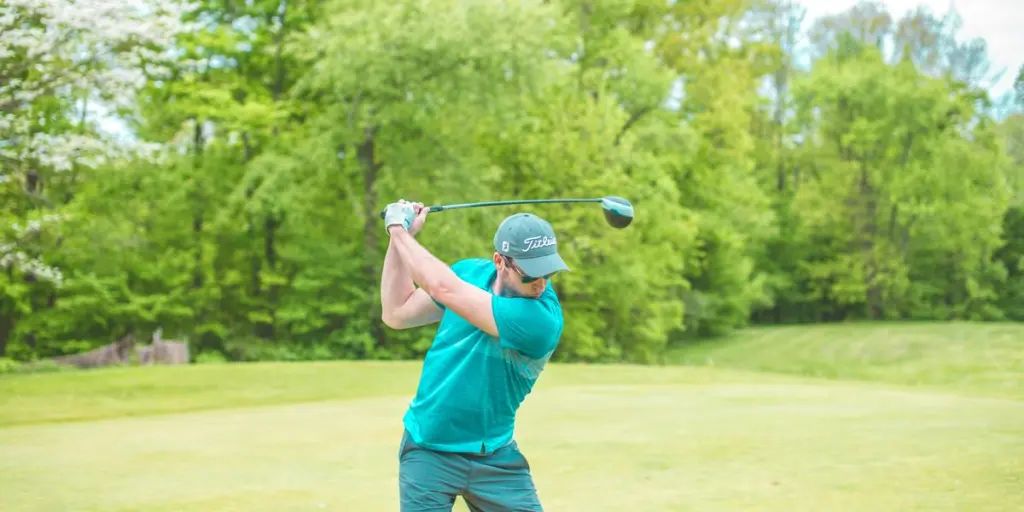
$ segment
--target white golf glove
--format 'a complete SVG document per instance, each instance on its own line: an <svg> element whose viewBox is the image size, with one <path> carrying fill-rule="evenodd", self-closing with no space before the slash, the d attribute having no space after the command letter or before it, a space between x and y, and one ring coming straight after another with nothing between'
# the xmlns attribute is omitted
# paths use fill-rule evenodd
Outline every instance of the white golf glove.
<svg viewBox="0 0 1024 512"><path fill-rule="evenodd" d="M409 203L396 202L388 205L385 210L384 222L386 231L393 225L401 225L404 229L408 230L416 216L413 205Z"/></svg>

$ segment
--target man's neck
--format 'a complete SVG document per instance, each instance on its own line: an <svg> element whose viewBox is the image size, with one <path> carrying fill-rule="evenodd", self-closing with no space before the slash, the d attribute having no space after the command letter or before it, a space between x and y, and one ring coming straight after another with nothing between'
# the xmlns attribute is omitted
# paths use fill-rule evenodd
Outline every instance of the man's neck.
<svg viewBox="0 0 1024 512"><path fill-rule="evenodd" d="M496 270L494 280L491 286L491 290L496 296L503 297L518 297L511 289L505 288L499 271Z"/></svg>
<svg viewBox="0 0 1024 512"><path fill-rule="evenodd" d="M498 296L502 296L505 291L506 291L503 286L502 281L500 277L500 274L496 273L493 284L492 283L491 289L494 294Z"/></svg>

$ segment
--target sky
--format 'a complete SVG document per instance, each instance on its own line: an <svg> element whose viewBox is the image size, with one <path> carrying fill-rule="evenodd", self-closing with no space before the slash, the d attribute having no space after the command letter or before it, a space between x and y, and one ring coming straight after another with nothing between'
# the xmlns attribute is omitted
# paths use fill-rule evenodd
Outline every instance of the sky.
<svg viewBox="0 0 1024 512"><path fill-rule="evenodd" d="M910 11L922 5L941 17L954 8L963 21L958 35L965 40L979 37L985 40L991 65L990 72L1004 71L999 81L989 89L997 97L1011 90L1018 70L1024 61L1024 0L877 0L886 6L891 16L897 20ZM827 15L840 13L855 5L858 0L797 0L807 9L806 22Z"/></svg>

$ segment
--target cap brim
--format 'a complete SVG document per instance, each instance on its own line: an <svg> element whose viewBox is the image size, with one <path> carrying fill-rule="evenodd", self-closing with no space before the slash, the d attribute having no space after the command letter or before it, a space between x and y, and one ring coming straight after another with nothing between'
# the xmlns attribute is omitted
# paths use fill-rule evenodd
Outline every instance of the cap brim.
<svg viewBox="0 0 1024 512"><path fill-rule="evenodd" d="M541 277L559 271L566 271L570 270L558 253L534 258L515 258L514 260L517 266L527 275L531 277Z"/></svg>

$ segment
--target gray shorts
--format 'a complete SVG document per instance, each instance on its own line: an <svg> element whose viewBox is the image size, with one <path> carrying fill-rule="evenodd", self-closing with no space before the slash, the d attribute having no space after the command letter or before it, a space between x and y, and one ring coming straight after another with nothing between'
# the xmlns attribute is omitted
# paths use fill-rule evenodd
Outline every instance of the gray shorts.
<svg viewBox="0 0 1024 512"><path fill-rule="evenodd" d="M514 441L508 445L488 455L439 452L418 446L406 431L404 432L399 451L399 487L402 512L419 512L452 511L456 497L461 495L470 510L476 512L539 512L543 510L531 476L529 463Z"/></svg>

